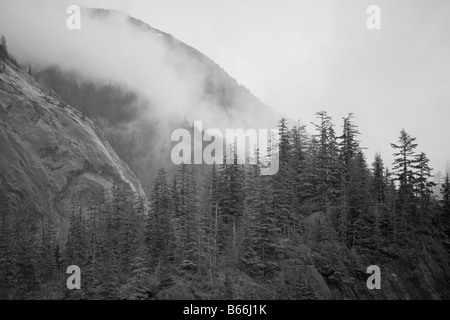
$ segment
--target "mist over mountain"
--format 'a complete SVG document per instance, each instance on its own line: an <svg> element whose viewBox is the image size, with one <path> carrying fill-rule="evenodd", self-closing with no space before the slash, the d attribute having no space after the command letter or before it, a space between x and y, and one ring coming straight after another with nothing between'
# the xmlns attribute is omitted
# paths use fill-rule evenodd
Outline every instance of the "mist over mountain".
<svg viewBox="0 0 450 320"><path fill-rule="evenodd" d="M37 79L57 92L63 99L98 123L115 150L138 176L147 192L151 189L150 184L157 168L163 166L170 170L171 132L186 121L190 124L195 120L203 121L203 129L212 128L275 128L276 113L263 103L224 71L221 67L197 50L179 41L175 38L140 21L119 12L99 9L83 9L81 13L82 21L82 30L69 31L64 25L57 25L62 16L51 8L45 8L48 19L34 31L16 35L17 39L11 41L11 47L17 49L17 57L26 64L30 65ZM34 41L30 39L36 31L40 35L39 48L34 47Z"/></svg>

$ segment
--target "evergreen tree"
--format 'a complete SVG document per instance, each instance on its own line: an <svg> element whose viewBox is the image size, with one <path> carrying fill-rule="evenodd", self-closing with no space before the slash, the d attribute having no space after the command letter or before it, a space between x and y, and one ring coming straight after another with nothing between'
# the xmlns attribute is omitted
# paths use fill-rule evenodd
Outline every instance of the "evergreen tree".
<svg viewBox="0 0 450 320"><path fill-rule="evenodd" d="M340 188L339 179L341 174L338 159L338 151L336 139L331 118L325 111L315 113L321 123L317 124L312 123L316 128L317 133L315 137L317 140L317 153L313 161L313 165L315 172L315 183L316 196L320 201L322 211L325 212L327 208L337 196Z"/></svg>
<svg viewBox="0 0 450 320"><path fill-rule="evenodd" d="M276 214L277 224L283 236L288 237L294 224L293 209L295 202L295 177L292 165L292 151L291 138L286 119L282 118L279 123L278 129L279 135L279 169L276 175L273 176L271 180L273 193L273 209Z"/></svg>
<svg viewBox="0 0 450 320"><path fill-rule="evenodd" d="M415 210L414 209L415 200L414 195L414 187L415 175L414 166L416 162L415 157L416 157L415 150L417 146L415 142L416 138L409 135L405 130L401 130L398 144L391 143L392 148L395 150L393 167L396 179L399 183L399 193L402 215L410 214L414 214Z"/></svg>
<svg viewBox="0 0 450 320"><path fill-rule="evenodd" d="M131 266L131 275L128 279L126 284L123 289L121 294L123 298L131 300L144 300L148 298L149 293L149 289L147 285L148 271L145 260L141 255L138 255L133 258Z"/></svg>
<svg viewBox="0 0 450 320"><path fill-rule="evenodd" d="M219 226L222 222L221 213L219 207L220 196L219 193L219 186L220 184L219 177L215 163L207 174L204 180L200 205L199 233L200 241L199 258L205 262L200 264L199 267L209 275L210 282L212 283L218 266L218 257L219 253L218 242L218 236Z"/></svg>
<svg viewBox="0 0 450 320"><path fill-rule="evenodd" d="M129 273L132 259L136 256L139 248L138 230L140 222L137 217L134 208L136 201L134 194L129 185L124 182L118 182L113 189L113 200L112 204L113 214L116 218L116 222L117 224L115 228L118 232L117 235L118 255L120 263L120 270L125 273Z"/></svg>
<svg viewBox="0 0 450 320"><path fill-rule="evenodd" d="M0 56L6 58L8 58L9 55L7 47L6 39L2 34L0 42Z"/></svg>
<svg viewBox="0 0 450 320"><path fill-rule="evenodd" d="M372 185L372 191L375 196L376 201L381 204L385 202L386 194L386 186L384 174L384 166L383 162L379 153L378 152L375 156L375 160L372 165L373 174Z"/></svg>
<svg viewBox="0 0 450 320"><path fill-rule="evenodd" d="M278 269L278 259L282 250L279 245L278 241L282 233L276 218L275 209L272 204L274 193L270 182L271 176L261 176L259 175L255 181L252 198L250 198L251 202L249 209L251 219L256 221L254 228L253 249L257 256L258 268L258 272L264 277L269 276Z"/></svg>
<svg viewBox="0 0 450 320"><path fill-rule="evenodd" d="M433 193L432 189L436 184L430 179L432 178L431 171L432 169L428 166L429 160L424 152L422 152L416 156L414 169L416 170L416 175L414 183L414 189L419 206L418 211L420 215L420 221L422 228L424 224L429 222L431 208L432 194Z"/></svg>
<svg viewBox="0 0 450 320"><path fill-rule="evenodd" d="M174 258L175 242L173 226L172 222L173 218L170 209L170 197L169 188L167 182L165 170L161 169L158 172L151 195L149 218L147 222L145 241L149 252L149 258L153 267L159 267L165 269L169 267Z"/></svg>
<svg viewBox="0 0 450 320"><path fill-rule="evenodd" d="M351 161L349 165L348 199L349 211L348 224L350 228L350 238L347 243L353 247L356 245L364 245L370 242L370 233L372 226L372 222L369 211L370 207L370 195L369 174L363 153L360 151Z"/></svg>
<svg viewBox="0 0 450 320"><path fill-rule="evenodd" d="M340 150L339 156L344 172L344 176L348 172L350 164L355 155L359 152L360 148L359 144L359 140L356 139L356 136L360 134L355 123L353 121L353 115L351 112L348 116L343 118L344 122L343 127L343 132L339 139L341 140L339 144Z"/></svg>
<svg viewBox="0 0 450 320"><path fill-rule="evenodd" d="M307 153L309 144L308 137L306 133L306 126L299 123L291 129L292 142L292 158L291 163L293 172L294 182L295 199L296 201L293 208L296 212L300 212L300 205L306 200L307 196L305 189L307 182Z"/></svg>
<svg viewBox="0 0 450 320"><path fill-rule="evenodd" d="M53 222L46 218L43 223L42 233L37 267L38 277L40 281L44 286L44 294L47 300L50 298L50 290L55 288L50 287L52 284L55 285L54 281L56 277L58 264L56 257L57 244L56 239L56 231Z"/></svg>
<svg viewBox="0 0 450 320"><path fill-rule="evenodd" d="M220 167L219 175L220 175L219 193L220 197L219 206L221 213L223 223L219 224L218 236L217 240L219 249L228 258L223 262L227 262L230 266L235 266L238 262L238 246L237 239L238 223L244 211L244 201L245 197L243 165L238 164L238 158L236 150L236 145L229 145L224 156L232 159L231 163L224 162Z"/></svg>
<svg viewBox="0 0 450 320"><path fill-rule="evenodd" d="M177 189L178 195L178 202L179 210L177 219L178 223L177 237L180 239L178 243L181 254L182 260L188 260L192 262L198 262L198 231L197 201L198 199L195 177L195 170L192 165L190 172L186 164L181 164L179 172Z"/></svg>
<svg viewBox="0 0 450 320"><path fill-rule="evenodd" d="M447 171L445 178L441 191L442 197L441 203L442 205L442 211L444 219L445 227L444 225L445 230L450 230L450 177L448 172Z"/></svg>
<svg viewBox="0 0 450 320"><path fill-rule="evenodd" d="M397 242L398 227L399 217L400 216L396 205L398 202L398 194L395 183L395 178L393 178L391 174L387 168L384 175L384 183L386 186L386 198L385 209L381 211L380 224L380 228L383 236L387 244L396 244Z"/></svg>

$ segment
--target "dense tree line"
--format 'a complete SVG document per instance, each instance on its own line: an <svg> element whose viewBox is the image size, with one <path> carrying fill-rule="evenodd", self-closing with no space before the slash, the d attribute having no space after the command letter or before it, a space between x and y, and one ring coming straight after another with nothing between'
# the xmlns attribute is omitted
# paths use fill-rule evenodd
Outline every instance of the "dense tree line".
<svg viewBox="0 0 450 320"><path fill-rule="evenodd" d="M0 297L5 298L129 299L149 299L180 282L189 278L204 292L216 298L254 298L249 282L267 287L266 298L311 299L315 297L302 270L306 264L313 264L321 273L330 268L350 273L361 264L365 266L393 259L420 239L420 234L429 234L447 239L450 234L450 183L448 174L442 187L442 200L437 201L432 191L434 186L427 156L417 150L416 139L402 130L397 142L392 144L395 159L390 173L379 154L368 164L358 138L359 132L351 114L344 118L341 132L337 133L331 118L326 112L318 112L313 136L308 135L303 124L298 123L290 127L285 118L279 122L279 172L272 176L260 175L260 166L238 164L237 155L231 164L213 165L206 174L199 174L194 166L180 165L177 174L169 177L162 168L154 182L148 205L135 196L128 185L119 181L87 208L73 202L67 240L57 237L56 227L48 217L40 216L25 208L16 210L10 206L4 189L0 194ZM68 291L65 286L65 267L75 264L82 269L82 290ZM306 239L313 240L310 246L315 254L309 257L304 250ZM257 149L253 155L260 164L262 160ZM310 219L314 215L318 218L311 229ZM238 286L243 280L247 286Z"/></svg>

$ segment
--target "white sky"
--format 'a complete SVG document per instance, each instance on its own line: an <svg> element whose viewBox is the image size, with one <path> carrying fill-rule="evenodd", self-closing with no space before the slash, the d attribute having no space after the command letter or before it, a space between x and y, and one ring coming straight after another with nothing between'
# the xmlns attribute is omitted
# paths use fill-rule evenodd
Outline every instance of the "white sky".
<svg viewBox="0 0 450 320"><path fill-rule="evenodd" d="M83 6L115 9L129 14L163 31L196 48L218 63L233 77L278 112L307 123L314 120L314 112L325 110L333 117L337 132L341 131L341 118L352 111L362 134L363 145L369 148L367 154L369 163L373 162L373 154L380 150L387 166L392 162L390 143L395 142L402 128L418 139L420 151L426 152L436 170L443 170L450 156L449 139L450 105L450 1L443 0L229 0L74 0L69 3ZM381 8L381 30L368 30L366 26L367 7L373 4Z"/></svg>

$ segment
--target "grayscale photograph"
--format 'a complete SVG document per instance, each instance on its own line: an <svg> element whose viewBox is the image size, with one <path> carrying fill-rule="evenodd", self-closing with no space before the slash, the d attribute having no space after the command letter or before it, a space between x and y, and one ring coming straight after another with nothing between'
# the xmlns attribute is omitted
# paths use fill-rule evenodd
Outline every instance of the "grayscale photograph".
<svg viewBox="0 0 450 320"><path fill-rule="evenodd" d="M280 305L281 300L450 300L450 144L450 0L173 0L0 0L0 300L178 300L163 308L177 319L188 315L202 318L243 316L273 318L286 307L298 310L306 301ZM157 307L160 301L145 306Z"/></svg>

